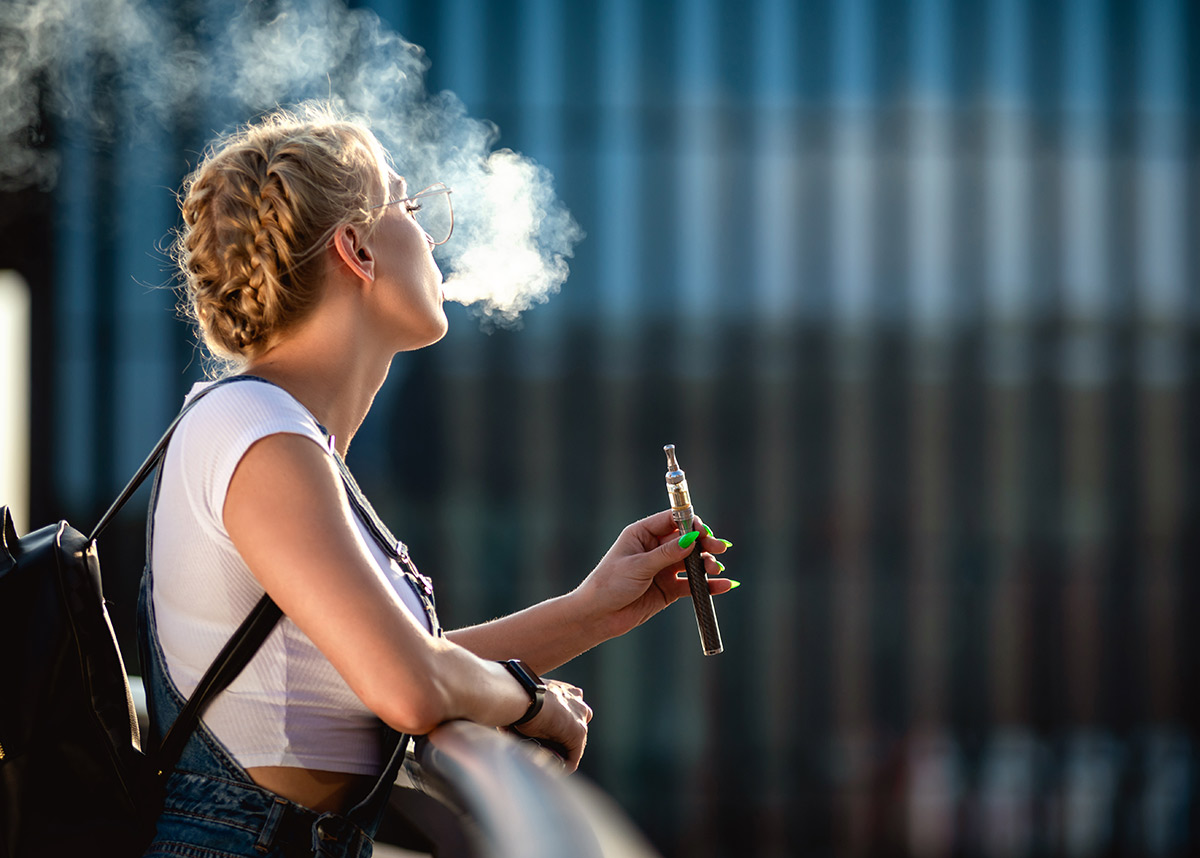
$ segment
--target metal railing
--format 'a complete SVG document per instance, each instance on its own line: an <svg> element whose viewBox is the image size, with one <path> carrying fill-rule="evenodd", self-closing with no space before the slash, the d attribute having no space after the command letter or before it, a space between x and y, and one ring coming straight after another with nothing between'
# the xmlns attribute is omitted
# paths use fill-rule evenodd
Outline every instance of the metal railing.
<svg viewBox="0 0 1200 858"><path fill-rule="evenodd" d="M440 858L564 858L650 858L657 855L612 800L578 774L567 776L559 758L534 743L466 721L452 721L417 739L409 753L402 775L408 778L413 788L397 788L393 797L391 812L420 833ZM379 840L388 842L386 826Z"/></svg>
<svg viewBox="0 0 1200 858"><path fill-rule="evenodd" d="M527 742L496 729L461 720L446 723L411 744L379 836L379 854L423 855L427 852L441 858L659 858L656 852L610 797L577 773L568 776L559 758L531 740ZM143 733L147 726L145 691L140 676L129 677ZM403 845L404 851L389 852L385 844Z"/></svg>

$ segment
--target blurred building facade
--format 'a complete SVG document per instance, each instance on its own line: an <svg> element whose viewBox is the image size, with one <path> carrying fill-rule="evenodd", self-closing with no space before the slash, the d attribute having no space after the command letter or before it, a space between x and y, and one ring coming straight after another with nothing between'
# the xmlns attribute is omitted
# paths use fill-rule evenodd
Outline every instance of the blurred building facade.
<svg viewBox="0 0 1200 858"><path fill-rule="evenodd" d="M745 586L717 602L727 652L705 660L686 604L559 671L585 689L597 713L584 770L619 801L667 856L902 855L1189 855L1200 845L1197 679L1200 488L1200 292L1197 288L1199 10L1188 2L762 0L374 3L369 7L431 56L430 89L449 89L501 128L499 141L544 163L585 233L563 293L526 314L522 330L485 332L459 307L443 344L401 358L349 457L365 488L435 582L447 626L477 622L574 586L627 522L664 506L662 444L676 443L700 514L735 545L726 566ZM94 147L87 126L58 121L49 142L64 158L55 189L19 200L54 248L50 259L7 241L6 255L34 287L33 521L96 518L140 462L202 369L191 335L175 314L163 241L175 221L173 190L212 132L240 119L209 103L147 142ZM131 630L143 521L136 503L102 546L118 620ZM179 7L199 19L223 7L217 0Z"/></svg>

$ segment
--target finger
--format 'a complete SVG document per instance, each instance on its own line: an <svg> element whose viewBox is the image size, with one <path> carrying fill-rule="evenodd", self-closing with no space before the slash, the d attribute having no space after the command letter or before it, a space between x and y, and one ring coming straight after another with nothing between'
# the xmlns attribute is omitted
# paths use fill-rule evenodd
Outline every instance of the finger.
<svg viewBox="0 0 1200 858"><path fill-rule="evenodd" d="M592 709L586 702L583 697L582 692L578 689L574 689L575 693L571 694L569 708L573 715L581 720L585 724L592 719Z"/></svg>
<svg viewBox="0 0 1200 858"><path fill-rule="evenodd" d="M660 585L664 591L672 601L677 598L690 597L690 585L685 573L674 577L670 583ZM740 586L740 583L724 577L711 577L706 578L710 595L721 595Z"/></svg>
<svg viewBox="0 0 1200 858"><path fill-rule="evenodd" d="M705 568L706 574L710 577L716 577L722 574L725 570L724 564L719 560L707 552L702 555L705 563Z"/></svg>
<svg viewBox="0 0 1200 858"><path fill-rule="evenodd" d="M640 574L648 578L669 567L682 568L683 561L692 552L697 536L692 536L669 538L653 547L649 548L642 553L630 557L629 559Z"/></svg>
<svg viewBox="0 0 1200 858"><path fill-rule="evenodd" d="M626 532L633 537L644 551L649 551L666 541L679 538L678 532L670 510L665 510L636 521L628 527Z"/></svg>
<svg viewBox="0 0 1200 858"><path fill-rule="evenodd" d="M704 551L716 554L724 553L728 548L733 546L731 541L715 536L711 528L698 516L694 516L693 521L693 529L701 531L699 541Z"/></svg>
<svg viewBox="0 0 1200 858"><path fill-rule="evenodd" d="M671 510L668 509L648 516L636 522L634 526L641 526L648 532L658 539L665 538L676 531L676 527Z"/></svg>
<svg viewBox="0 0 1200 858"><path fill-rule="evenodd" d="M714 554L722 554L732 546L732 542L715 536L710 529L699 516L694 516L692 524L692 530L699 533L698 541L704 551ZM671 528L667 533L660 533L655 536L658 544L663 545L682 538L672 519ZM654 545L642 542L646 550L650 550Z"/></svg>
<svg viewBox="0 0 1200 858"><path fill-rule="evenodd" d="M702 554L705 566L705 572L708 577L715 577L721 575L725 570L725 565L719 560L706 552ZM676 577L686 578L687 574L685 570L676 570Z"/></svg>
<svg viewBox="0 0 1200 858"><path fill-rule="evenodd" d="M566 683L560 683L557 688L564 699L564 706L574 715L582 719L585 723L591 719L592 713L590 706L586 703L582 689L576 686Z"/></svg>
<svg viewBox="0 0 1200 858"><path fill-rule="evenodd" d="M670 509L644 517L629 524L624 528L617 544L626 543L635 543L644 551L649 551L657 546L668 536L674 532L675 528Z"/></svg>
<svg viewBox="0 0 1200 858"><path fill-rule="evenodd" d="M569 749L569 755L567 761L567 767L568 771L572 772L576 771L583 755L586 744L586 731L582 736L578 743L573 743Z"/></svg>
<svg viewBox="0 0 1200 858"><path fill-rule="evenodd" d="M722 595L740 586L740 582L727 578L712 578L708 580L710 595Z"/></svg>

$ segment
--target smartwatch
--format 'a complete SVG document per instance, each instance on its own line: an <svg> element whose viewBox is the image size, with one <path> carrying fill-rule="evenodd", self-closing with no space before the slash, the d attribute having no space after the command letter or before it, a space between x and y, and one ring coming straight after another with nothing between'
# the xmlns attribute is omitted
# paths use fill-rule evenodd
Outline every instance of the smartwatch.
<svg viewBox="0 0 1200 858"><path fill-rule="evenodd" d="M530 697L530 705L522 717L508 726L515 727L531 720L540 712L544 704L546 692L546 686L542 679L535 673L520 659L512 659L500 662L517 680Z"/></svg>

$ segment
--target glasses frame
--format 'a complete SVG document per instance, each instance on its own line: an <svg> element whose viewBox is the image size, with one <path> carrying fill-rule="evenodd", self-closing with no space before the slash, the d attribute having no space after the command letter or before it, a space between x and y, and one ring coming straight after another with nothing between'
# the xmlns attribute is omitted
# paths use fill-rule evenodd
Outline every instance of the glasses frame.
<svg viewBox="0 0 1200 858"><path fill-rule="evenodd" d="M439 246L447 242L453 233L454 227L454 212L451 197L453 190L441 182L437 182L414 194L405 197L393 199L371 207L371 210L397 204L416 202L425 197L444 194L450 214L450 225L446 237L439 241L435 241L418 219L419 225L435 246Z"/></svg>

